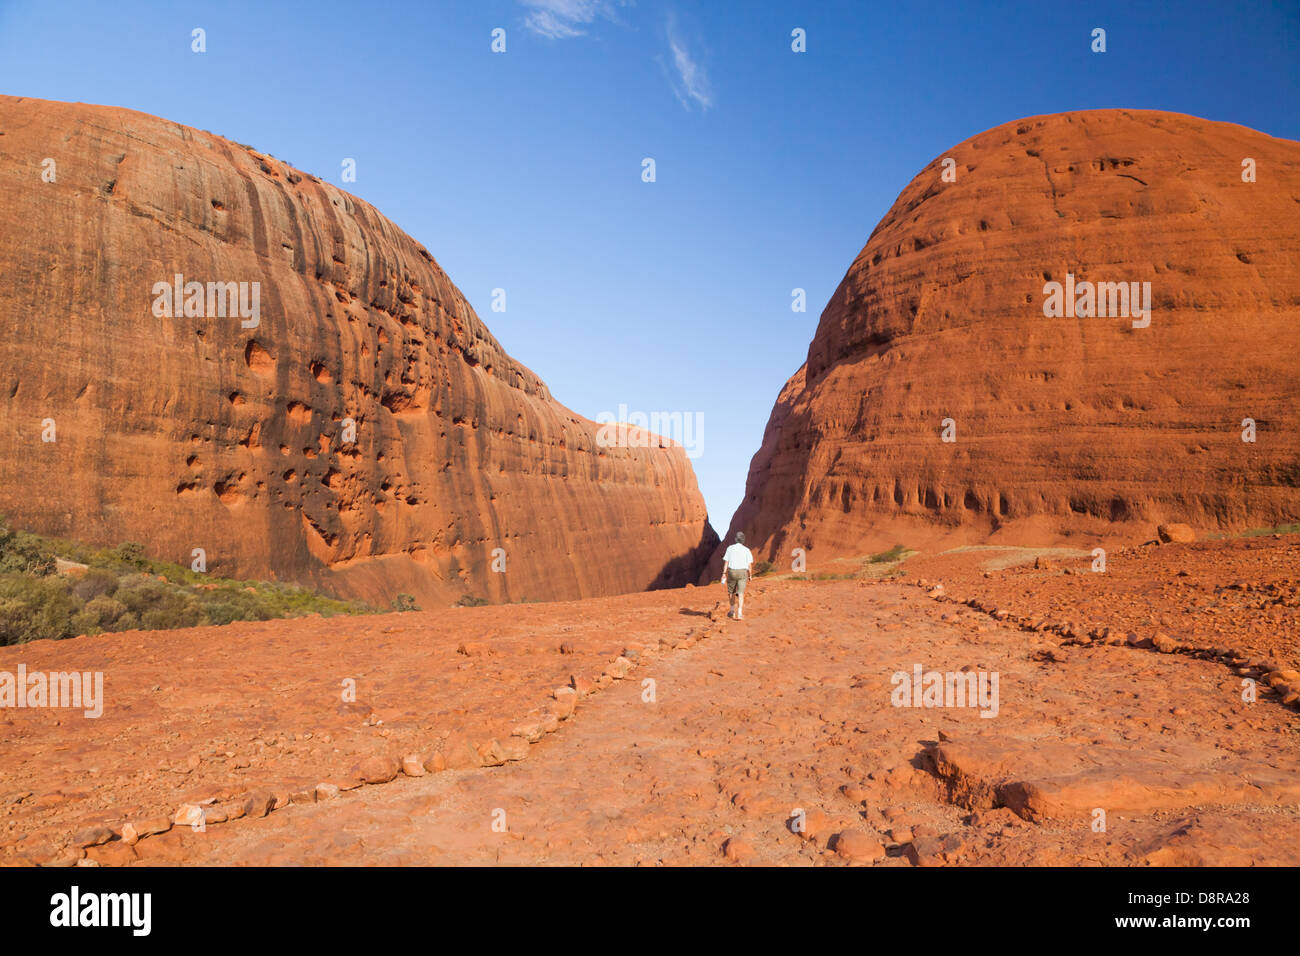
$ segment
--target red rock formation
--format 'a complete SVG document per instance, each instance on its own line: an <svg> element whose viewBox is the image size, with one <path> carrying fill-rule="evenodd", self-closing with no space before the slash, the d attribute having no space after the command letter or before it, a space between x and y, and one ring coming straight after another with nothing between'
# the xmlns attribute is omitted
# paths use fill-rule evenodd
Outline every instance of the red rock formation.
<svg viewBox="0 0 1300 956"><path fill-rule="evenodd" d="M0 96L0 393L5 423L0 454L0 507L22 528L104 544L139 540L151 555L191 564L193 549L203 548L210 573L311 582L336 592L381 601L401 591L434 601L470 595L501 601L571 598L628 591L689 580L715 542L689 461L680 447L603 448L596 443L597 426L556 403L538 377L506 354L428 252L372 207L325 182L221 137L127 110ZM257 282L259 322L220 311L208 283L245 283L247 311ZM208 314L167 316L165 288L177 274L205 285L192 306ZM505 573L492 572L497 548L504 549Z"/></svg>
<svg viewBox="0 0 1300 956"><path fill-rule="evenodd" d="M945 157L938 157L907 186L854 262L823 312L805 364L782 389L750 471L745 500L732 521L765 556L785 565L793 548L818 549L819 556L867 554L898 542L909 545L1001 540L1041 543L1076 532L1151 536L1163 520L1223 531L1300 520L1300 371L1294 337L1300 314L1300 145L1234 125L1151 111L1101 110L1030 118L998 127L950 149L956 181L944 182ZM1069 275L1077 282L1151 282L1152 313L1148 327L1123 317L1044 317L1045 285ZM1257 441L1242 442L1243 419L1254 419ZM1245 159L1254 160L1257 182L1243 182ZM942 441L944 419L952 419L956 441Z"/></svg>

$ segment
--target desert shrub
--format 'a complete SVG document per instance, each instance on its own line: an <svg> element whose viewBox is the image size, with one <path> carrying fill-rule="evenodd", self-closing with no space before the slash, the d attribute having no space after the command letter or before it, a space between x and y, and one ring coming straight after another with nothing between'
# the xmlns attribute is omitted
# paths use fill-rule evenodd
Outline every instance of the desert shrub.
<svg viewBox="0 0 1300 956"><path fill-rule="evenodd" d="M126 593L147 592L152 588L167 588L166 583L158 581L154 576L141 572L129 573L119 578L117 590L113 593L122 600L126 600L121 596Z"/></svg>
<svg viewBox="0 0 1300 956"><path fill-rule="evenodd" d="M84 609L74 614L70 620L68 630L68 637L95 635L101 632L105 629L98 625L94 615L87 613Z"/></svg>
<svg viewBox="0 0 1300 956"><path fill-rule="evenodd" d="M887 563L901 560L907 553L907 549L899 543L887 551L881 552L871 556L869 560L872 563Z"/></svg>
<svg viewBox="0 0 1300 956"><path fill-rule="evenodd" d="M464 595L457 603L458 606L469 607L476 607L488 604L486 599L470 595Z"/></svg>
<svg viewBox="0 0 1300 956"><path fill-rule="evenodd" d="M1263 536L1275 534L1291 534L1300 533L1300 523L1295 523L1291 524L1283 524L1271 527L1251 528L1242 533L1244 537L1250 537Z"/></svg>
<svg viewBox="0 0 1300 956"><path fill-rule="evenodd" d="M174 604L169 603L163 606L156 607L146 611L140 615L141 627L147 630L162 630L194 627L208 623L202 608L196 604L192 605Z"/></svg>
<svg viewBox="0 0 1300 956"><path fill-rule="evenodd" d="M0 518L0 644L20 643L41 638L61 638L105 631L189 627L212 623L224 624L239 620L262 620L317 614L322 615L375 613L377 609L359 601L346 601L322 595L302 587L278 582L249 582L213 578L176 563L146 558L142 544L128 541L109 549L17 531ZM82 575L63 577L54 574L56 556L90 566ZM409 595L399 596L400 609L418 609Z"/></svg>
<svg viewBox="0 0 1300 956"><path fill-rule="evenodd" d="M224 588L204 593L202 605L209 622L216 624L226 624L241 620L267 620L279 616L260 594L250 593L242 589Z"/></svg>
<svg viewBox="0 0 1300 956"><path fill-rule="evenodd" d="M46 548L40 538L26 532L14 530L6 525L4 517L0 515L0 573L11 573L41 575L52 574L55 568L55 555Z"/></svg>
<svg viewBox="0 0 1300 956"><path fill-rule="evenodd" d="M419 611L420 609L412 595L404 593L399 593L391 603L391 609L398 612Z"/></svg>
<svg viewBox="0 0 1300 956"><path fill-rule="evenodd" d="M113 555L117 560L130 567L141 568L145 566L144 548L139 543L128 541L120 544L112 551Z"/></svg>
<svg viewBox="0 0 1300 956"><path fill-rule="evenodd" d="M0 577L0 644L6 645L19 644L41 639L62 639L76 634L72 620L77 611L76 602L72 599L62 581L56 578L7 574Z"/></svg>
<svg viewBox="0 0 1300 956"><path fill-rule="evenodd" d="M82 575L74 580L70 589L73 597L82 602L90 602L102 596L111 596L117 589L119 584L117 575L110 571L100 568L90 568Z"/></svg>
<svg viewBox="0 0 1300 956"><path fill-rule="evenodd" d="M82 609L82 614L88 616L96 627L106 630L112 629L114 624L128 610L125 604L106 594L100 594L86 603Z"/></svg>
<svg viewBox="0 0 1300 956"><path fill-rule="evenodd" d="M761 576L767 574L771 571L773 566L770 561L759 561L754 564L753 569L754 576Z"/></svg>
<svg viewBox="0 0 1300 956"><path fill-rule="evenodd" d="M204 602L204 611L210 623L216 625L225 625L244 618L244 609L235 603L227 601Z"/></svg>
<svg viewBox="0 0 1300 956"><path fill-rule="evenodd" d="M227 605L219 614L236 614L231 620L266 620L316 614L331 616L338 614L374 613L376 609L358 601L344 601L320 595L301 587L280 582L258 582L255 586L246 582L229 582L230 587L198 592L206 608L211 604Z"/></svg>
<svg viewBox="0 0 1300 956"><path fill-rule="evenodd" d="M146 629L163 629L192 627L204 623L206 619L201 603L191 594L170 584L145 575L134 575L122 581L114 596L139 618L140 626Z"/></svg>

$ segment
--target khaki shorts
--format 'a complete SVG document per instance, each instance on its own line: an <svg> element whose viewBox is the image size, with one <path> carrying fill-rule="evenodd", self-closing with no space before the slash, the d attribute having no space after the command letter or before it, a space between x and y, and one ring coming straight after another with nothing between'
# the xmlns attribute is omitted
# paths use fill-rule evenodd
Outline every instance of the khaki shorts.
<svg viewBox="0 0 1300 956"><path fill-rule="evenodd" d="M726 572L727 590L729 596L743 596L749 575L748 569L736 569L728 568Z"/></svg>

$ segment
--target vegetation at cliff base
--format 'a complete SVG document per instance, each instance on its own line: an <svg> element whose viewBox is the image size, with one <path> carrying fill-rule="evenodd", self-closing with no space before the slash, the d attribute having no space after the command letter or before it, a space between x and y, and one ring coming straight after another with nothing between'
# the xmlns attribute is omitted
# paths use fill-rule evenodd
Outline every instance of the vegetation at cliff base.
<svg viewBox="0 0 1300 956"><path fill-rule="evenodd" d="M301 616L374 613L379 610L362 602L333 599L292 584L217 578L177 564L147 558L139 544L128 541L114 548L99 548L40 536L12 528L0 515L0 645L19 644L41 639L63 639L106 632L179 628Z"/></svg>

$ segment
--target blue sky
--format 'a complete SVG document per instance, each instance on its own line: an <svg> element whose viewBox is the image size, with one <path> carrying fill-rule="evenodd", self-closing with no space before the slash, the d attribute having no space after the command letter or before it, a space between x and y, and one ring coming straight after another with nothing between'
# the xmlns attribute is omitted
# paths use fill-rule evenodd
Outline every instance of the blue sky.
<svg viewBox="0 0 1300 956"><path fill-rule="evenodd" d="M0 92L135 108L242 141L343 186L375 205L432 252L510 353L543 377L558 400L590 418L619 409L703 414L701 453L694 463L715 527L725 530L778 390L803 361L821 309L877 222L915 173L948 148L989 127L1034 114L1103 107L1161 108L1239 124L1300 140L1300 3L1074 3L670 2L655 0L453 0L449 2L69 3L0 1ZM1107 53L1089 50L1094 27L1107 30ZM341 162L356 159L357 182L340 183ZM791 30L806 30L807 53L791 51ZM205 29L207 52L191 52L191 30ZM506 53L491 52L491 31L506 29ZM806 289L807 312L791 311L793 288ZM506 289L506 313L491 311L493 288ZM641 181L645 157L656 160L656 182Z"/></svg>

